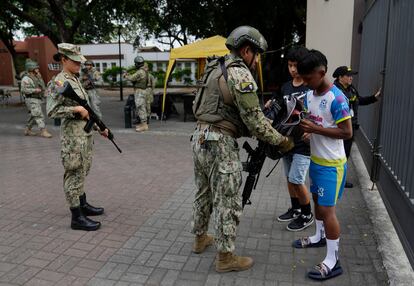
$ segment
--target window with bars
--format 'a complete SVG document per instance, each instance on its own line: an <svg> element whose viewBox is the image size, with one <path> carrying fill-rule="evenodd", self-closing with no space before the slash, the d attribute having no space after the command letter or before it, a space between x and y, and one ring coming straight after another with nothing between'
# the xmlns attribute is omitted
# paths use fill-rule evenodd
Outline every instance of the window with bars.
<svg viewBox="0 0 414 286"><path fill-rule="evenodd" d="M59 63L49 63L48 65L48 69L52 71L60 71L61 69L61 64Z"/></svg>

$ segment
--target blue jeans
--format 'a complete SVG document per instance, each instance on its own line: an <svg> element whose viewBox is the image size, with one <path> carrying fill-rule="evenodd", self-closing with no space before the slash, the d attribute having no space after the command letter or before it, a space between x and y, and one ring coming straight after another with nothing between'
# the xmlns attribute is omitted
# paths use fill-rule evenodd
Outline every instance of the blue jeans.
<svg viewBox="0 0 414 286"><path fill-rule="evenodd" d="M310 157L305 155L299 154L290 154L283 157L284 168L286 177L287 177L289 182L293 184L300 185L305 184L307 172L309 168L310 162Z"/></svg>

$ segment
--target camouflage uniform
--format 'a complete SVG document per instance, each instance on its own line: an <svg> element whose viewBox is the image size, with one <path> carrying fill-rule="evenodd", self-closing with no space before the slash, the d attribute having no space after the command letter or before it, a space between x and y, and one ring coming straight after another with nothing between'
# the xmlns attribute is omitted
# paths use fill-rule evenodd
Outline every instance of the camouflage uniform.
<svg viewBox="0 0 414 286"><path fill-rule="evenodd" d="M148 115L147 116L146 91L148 80L148 72L143 68L145 67L140 67L135 73L131 75L127 74L124 77L134 83L135 92L135 96L136 114L140 119L141 123L146 123Z"/></svg>
<svg viewBox="0 0 414 286"><path fill-rule="evenodd" d="M30 129L32 128L34 124L37 124L40 129L45 129L45 118L43 113L41 103L42 105L42 100L44 96L45 85L43 80L40 76L36 76L31 73L26 73L23 77L21 83L21 91L25 98L25 102L27 107L30 114L27 124L27 128ZM40 88L42 91L39 93L35 93L35 89Z"/></svg>
<svg viewBox="0 0 414 286"><path fill-rule="evenodd" d="M152 74L148 73L148 82L147 86L146 93L147 116L149 117L151 114L151 105L154 100L154 92L156 81L156 79Z"/></svg>
<svg viewBox="0 0 414 286"><path fill-rule="evenodd" d="M215 238L216 247L219 252L233 252L235 247L236 230L242 210L241 197L239 193L239 189L242 183L242 167L239 156L239 149L236 138L242 136L254 136L263 141L276 145L284 142L285 138L275 130L267 120L261 110L256 92L257 86L252 75L242 59L232 54L225 56L225 60L228 74L227 86L232 100L231 104L227 104L227 113L231 113L232 122L237 128L236 132L228 132L223 128L217 128L216 124L207 122L199 118L197 128L192 137L192 145L196 186L197 190L193 206L193 213L192 234L201 235L207 231L211 212L213 212L213 219L216 233Z"/></svg>
<svg viewBox="0 0 414 286"><path fill-rule="evenodd" d="M62 96L57 92L57 88L63 85L65 81L69 82L74 90L80 97L89 101L88 94L84 89L79 79L75 76L62 71L55 77L54 82L51 82L48 89L47 106L47 112L49 117L54 118L62 118L61 131L61 157L64 168L63 186L67 201L71 208L78 207L80 203L78 197L84 194L84 184L85 178L88 174L91 166L92 158L92 152L93 140L92 133L86 133L83 129L86 123L84 120L76 118L73 110L78 104Z"/></svg>
<svg viewBox="0 0 414 286"><path fill-rule="evenodd" d="M82 83L83 88L87 91L91 105L90 106L92 109L101 120L102 118L102 113L99 106L101 102L100 96L98 94L96 89L96 85L100 85L103 83L101 75L95 68L88 70L86 68L81 70L80 77L79 77Z"/></svg>

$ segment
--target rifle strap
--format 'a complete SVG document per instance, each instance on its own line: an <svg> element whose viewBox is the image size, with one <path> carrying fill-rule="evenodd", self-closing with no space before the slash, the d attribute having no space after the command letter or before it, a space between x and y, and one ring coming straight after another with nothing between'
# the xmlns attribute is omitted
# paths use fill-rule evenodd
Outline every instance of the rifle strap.
<svg viewBox="0 0 414 286"><path fill-rule="evenodd" d="M277 166L279 164L280 160L279 158L276 162L276 164L274 166L266 176L266 178L268 178Z"/></svg>

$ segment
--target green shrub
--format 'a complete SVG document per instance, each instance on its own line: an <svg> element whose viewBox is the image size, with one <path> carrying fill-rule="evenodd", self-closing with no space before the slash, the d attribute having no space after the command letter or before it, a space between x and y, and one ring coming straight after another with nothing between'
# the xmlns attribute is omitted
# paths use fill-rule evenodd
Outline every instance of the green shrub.
<svg viewBox="0 0 414 286"><path fill-rule="evenodd" d="M120 74L121 68L117 66L116 66L106 70L102 75L103 81L110 84L110 86L115 86L117 81L117 76ZM122 71L126 70L124 69L126 68L122 68Z"/></svg>
<svg viewBox="0 0 414 286"><path fill-rule="evenodd" d="M171 75L171 77L177 81L182 81L183 79L185 84L186 83L187 84L192 82L191 77L190 79L191 74L191 70L189 69L176 69Z"/></svg>

